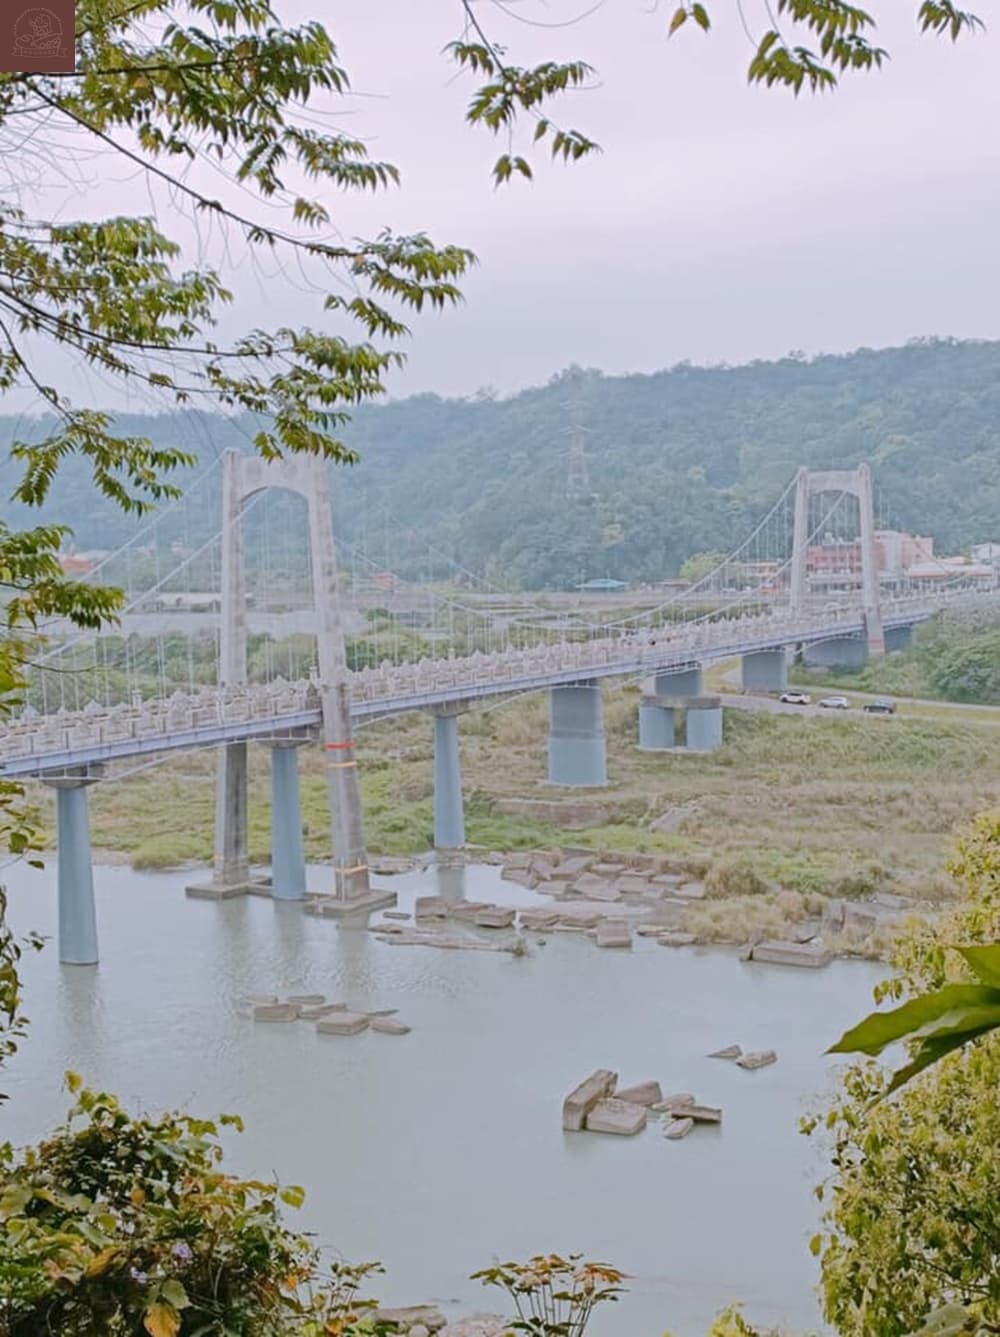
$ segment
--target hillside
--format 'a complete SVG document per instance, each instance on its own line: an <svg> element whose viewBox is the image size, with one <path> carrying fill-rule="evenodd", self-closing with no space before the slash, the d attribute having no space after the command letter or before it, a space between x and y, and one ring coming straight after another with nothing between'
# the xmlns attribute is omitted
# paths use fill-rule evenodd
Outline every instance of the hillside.
<svg viewBox="0 0 1000 1337"><path fill-rule="evenodd" d="M429 394L359 410L345 437L363 456L358 467L335 470L334 489L339 532L381 561L387 547L394 567L416 577L433 571L426 556L429 544L476 572L531 588L562 586L597 576L651 581L671 574L694 551L729 548L769 506L799 465L840 468L868 458L892 509L886 521L934 536L942 551L1000 535L1000 342L918 341L900 348L715 369L683 365L652 375L605 377L598 372L562 373L547 385L504 399L444 400ZM78 548L107 547L126 537L133 524L95 499L72 461L60 477L43 517L72 525ZM121 416L121 429L194 449L204 462L227 446L247 447L251 421L182 412L158 417ZM589 482L578 497L567 497L569 428L575 416L585 424ZM176 534L195 541L218 526L217 492L177 522ZM0 418L0 448L25 427L24 418ZM23 519L7 504L2 517Z"/></svg>

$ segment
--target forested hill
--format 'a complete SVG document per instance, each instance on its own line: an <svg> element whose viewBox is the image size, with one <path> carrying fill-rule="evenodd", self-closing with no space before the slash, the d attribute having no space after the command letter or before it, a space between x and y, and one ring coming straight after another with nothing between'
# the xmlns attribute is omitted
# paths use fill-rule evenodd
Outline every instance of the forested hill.
<svg viewBox="0 0 1000 1337"><path fill-rule="evenodd" d="M973 542L1000 538L1000 342L922 341L895 349L716 368L682 365L657 374L620 377L571 372L507 399L444 400L428 394L359 410L345 434L363 462L333 474L339 531L381 561L387 544L392 565L410 575L426 574L428 544L451 555L477 573L508 577L527 587L565 586L587 577L656 580L674 573L693 551L728 549L766 510L799 465L839 468L867 459L892 507L891 522L934 536L941 550L956 550ZM58 481L43 517L72 525L78 548L106 548L124 539L134 524L97 500L72 461ZM192 448L206 461L227 446L247 447L252 422L191 413L152 417L122 416L120 429ZM586 423L587 487L568 497L570 427L575 419ZM200 538L218 528L218 492L208 497L178 533ZM0 444L25 431L24 419L0 418ZM24 518L7 505L5 519Z"/></svg>

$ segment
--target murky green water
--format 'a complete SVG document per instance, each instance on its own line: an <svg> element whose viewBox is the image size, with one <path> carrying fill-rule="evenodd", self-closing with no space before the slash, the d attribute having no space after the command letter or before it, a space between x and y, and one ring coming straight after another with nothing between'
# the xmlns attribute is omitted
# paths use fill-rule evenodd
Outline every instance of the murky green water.
<svg viewBox="0 0 1000 1337"><path fill-rule="evenodd" d="M303 1223L351 1259L380 1258L389 1269L379 1293L390 1304L434 1300L447 1310L497 1307L467 1275L492 1260L551 1250L576 1251L620 1265L632 1275L630 1294L593 1329L601 1335L699 1337L714 1311L736 1299L759 1321L817 1328L814 1264L805 1246L817 1218L811 1186L823 1169L815 1146L797 1134L797 1120L829 1083L832 1067L821 1052L868 1004L879 969L845 962L817 972L741 964L728 952L667 949L639 940L632 952L601 950L577 935L555 935L528 956L387 946L286 905L250 897L218 905L184 898L185 874L140 875L120 867L95 870L102 960L99 969L59 967L54 946L25 963L31 1038L4 1075L11 1100L0 1114L2 1135L26 1142L49 1128L68 1104L59 1082L66 1067L148 1109L179 1105L202 1114L239 1111L248 1125L231 1149L234 1166L308 1186ZM657 1122L635 1139L561 1133L561 1096L593 1067L613 1067L628 1082L652 1077L725 1108L725 1123L676 1143L664 1141ZM363 1008L398 1007L410 1036L320 1037L309 1023L256 1027L243 1013L240 999L249 991L316 991ZM16 926L55 932L54 873L16 867L6 871ZM435 871L395 879L404 908L415 893L466 891L470 899L538 899L500 881L494 868L473 868L439 887ZM732 1043L779 1050L779 1064L752 1074L704 1057L709 1050ZM323 869L312 869L311 884L323 886Z"/></svg>

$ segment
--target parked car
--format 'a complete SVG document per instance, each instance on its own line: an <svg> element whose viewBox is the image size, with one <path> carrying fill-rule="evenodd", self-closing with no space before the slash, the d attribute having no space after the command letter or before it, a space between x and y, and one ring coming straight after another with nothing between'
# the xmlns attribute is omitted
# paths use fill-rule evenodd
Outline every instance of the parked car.
<svg viewBox="0 0 1000 1337"><path fill-rule="evenodd" d="M865 713L882 714L890 715L896 713L896 707L894 702L887 698L878 697L864 705L863 709Z"/></svg>
<svg viewBox="0 0 1000 1337"><path fill-rule="evenodd" d="M849 709L849 703L848 698L842 695L833 695L822 699L817 703L821 708L843 710Z"/></svg>
<svg viewBox="0 0 1000 1337"><path fill-rule="evenodd" d="M809 705L811 701L809 694L801 691L786 691L781 694L780 699L781 703L800 705Z"/></svg>

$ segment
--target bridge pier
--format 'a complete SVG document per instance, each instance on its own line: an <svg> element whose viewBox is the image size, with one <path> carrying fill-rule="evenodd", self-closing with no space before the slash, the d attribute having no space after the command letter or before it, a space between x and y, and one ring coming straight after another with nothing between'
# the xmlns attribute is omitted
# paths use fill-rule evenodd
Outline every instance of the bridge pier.
<svg viewBox="0 0 1000 1337"><path fill-rule="evenodd" d="M89 826L87 789L99 776L83 767L83 773L75 776L43 777L44 783L56 790L58 917L59 960L62 964L95 965L99 962Z"/></svg>
<svg viewBox="0 0 1000 1337"><path fill-rule="evenodd" d="M703 677L700 665L676 671L656 673L653 678L653 694L644 694L641 698L638 715L638 745L641 750L667 750L676 746L677 722L677 711L683 708L684 698L699 697L702 691Z"/></svg>
<svg viewBox="0 0 1000 1337"><path fill-rule="evenodd" d="M783 691L787 688L787 658L785 648L749 652L741 655L741 683L744 690Z"/></svg>
<svg viewBox="0 0 1000 1337"><path fill-rule="evenodd" d="M638 712L638 746L640 750L655 751L672 749L676 744L675 713L673 703L661 700L655 696L642 696Z"/></svg>
<svg viewBox="0 0 1000 1337"><path fill-rule="evenodd" d="M440 707L434 713L434 845L435 849L461 849L466 843L458 729L458 714L464 710L464 706Z"/></svg>
<svg viewBox="0 0 1000 1337"><path fill-rule="evenodd" d="M713 751L722 745L723 735L723 712L720 698L716 696L702 696L688 700L685 718L685 746L689 751Z"/></svg>
<svg viewBox="0 0 1000 1337"><path fill-rule="evenodd" d="M604 787L607 783L606 760L606 743L603 720L601 689L595 682L550 688L550 727L548 751L548 779L551 784L568 787Z"/></svg>
<svg viewBox="0 0 1000 1337"><path fill-rule="evenodd" d="M224 900L244 894L253 886L249 871L247 832L247 743L243 741L224 745L219 751L216 776L213 866L211 882L187 885L186 892L191 897Z"/></svg>
<svg viewBox="0 0 1000 1337"><path fill-rule="evenodd" d="M841 637L803 646L802 657L804 665L811 667L844 668L861 668L867 662L868 648L865 640L857 637Z"/></svg>
<svg viewBox="0 0 1000 1337"><path fill-rule="evenodd" d="M304 846L301 814L297 742L280 742L271 745L271 839L272 896L276 899L298 900L304 897L306 886Z"/></svg>

